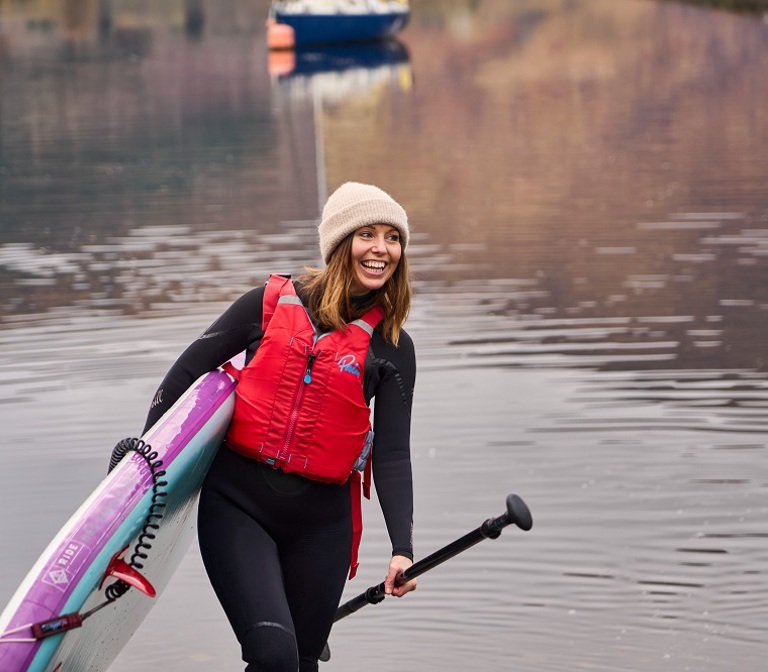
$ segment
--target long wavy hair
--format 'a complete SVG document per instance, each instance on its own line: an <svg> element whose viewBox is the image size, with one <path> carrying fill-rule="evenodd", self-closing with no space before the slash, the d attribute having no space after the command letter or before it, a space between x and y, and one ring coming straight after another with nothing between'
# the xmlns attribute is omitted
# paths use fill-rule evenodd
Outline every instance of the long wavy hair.
<svg viewBox="0 0 768 672"><path fill-rule="evenodd" d="M314 322L324 331L343 330L348 323L361 317L365 312L378 305L383 309L384 317L377 328L387 341L397 345L402 327L409 313L412 295L410 271L404 251L394 272L381 288L372 292L370 297L362 304L352 303L351 290L354 274L351 256L353 234L349 234L335 249L324 269L305 268L305 272L297 279L306 294L307 307Z"/></svg>

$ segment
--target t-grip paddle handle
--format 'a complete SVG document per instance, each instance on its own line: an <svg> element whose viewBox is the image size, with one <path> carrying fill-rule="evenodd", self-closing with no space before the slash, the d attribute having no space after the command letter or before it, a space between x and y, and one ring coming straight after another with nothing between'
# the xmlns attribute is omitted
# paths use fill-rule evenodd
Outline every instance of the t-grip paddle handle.
<svg viewBox="0 0 768 672"><path fill-rule="evenodd" d="M486 538L495 539L499 537L503 528L511 524L515 524L524 531L530 530L532 526L532 517L530 511L525 503L518 495L510 494L506 500L507 511L500 516L486 520L480 527L430 555L415 563L397 576L396 583L400 585L420 575L460 553Z"/></svg>
<svg viewBox="0 0 768 672"><path fill-rule="evenodd" d="M529 509L523 500L518 496L514 494L509 494L506 500L506 512L497 518L487 520L483 526L486 527L486 536L489 538L495 538L499 535L502 528L512 523L524 531L529 531L532 527L532 517Z"/></svg>

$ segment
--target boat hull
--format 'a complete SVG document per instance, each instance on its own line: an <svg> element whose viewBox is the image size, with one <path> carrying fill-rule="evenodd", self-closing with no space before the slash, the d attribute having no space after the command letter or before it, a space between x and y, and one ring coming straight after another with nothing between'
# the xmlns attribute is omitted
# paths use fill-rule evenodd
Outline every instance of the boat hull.
<svg viewBox="0 0 768 672"><path fill-rule="evenodd" d="M399 12L376 14L302 14L275 12L274 16L275 22L289 25L295 33L294 41L296 46L381 41L392 38L404 29L409 19L409 12Z"/></svg>

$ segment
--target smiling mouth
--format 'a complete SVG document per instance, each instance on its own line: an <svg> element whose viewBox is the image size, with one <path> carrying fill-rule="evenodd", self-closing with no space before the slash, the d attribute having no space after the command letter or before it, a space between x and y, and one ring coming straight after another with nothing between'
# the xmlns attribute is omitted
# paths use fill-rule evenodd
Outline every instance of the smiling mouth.
<svg viewBox="0 0 768 672"><path fill-rule="evenodd" d="M367 271L373 273L382 273L385 269L386 263L382 261L376 261L371 260L367 261L362 261L361 266Z"/></svg>

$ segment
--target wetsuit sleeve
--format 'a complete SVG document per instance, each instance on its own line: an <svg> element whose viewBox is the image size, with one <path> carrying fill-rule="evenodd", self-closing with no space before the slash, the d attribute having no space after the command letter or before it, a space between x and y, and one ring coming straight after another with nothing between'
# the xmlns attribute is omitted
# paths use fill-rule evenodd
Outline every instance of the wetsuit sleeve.
<svg viewBox="0 0 768 672"><path fill-rule="evenodd" d="M410 434L412 399L416 372L415 352L412 340L405 332L401 332L400 344L396 347L378 338L372 344L380 378L375 390L374 419L373 475L376 489L393 549L393 555L402 555L413 559L412 525L413 515L413 490L410 451Z"/></svg>
<svg viewBox="0 0 768 672"><path fill-rule="evenodd" d="M197 339L186 348L169 370L155 394L145 424L144 433L150 428L202 374L209 372L246 349L248 358L252 357L261 339L262 310L264 287L259 287L245 294L236 301Z"/></svg>

